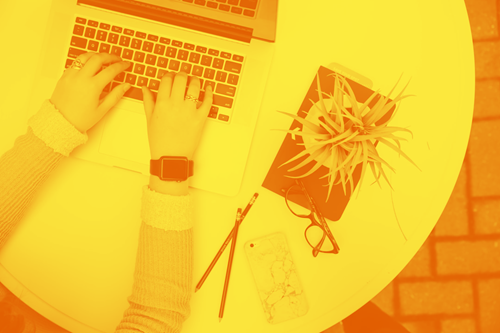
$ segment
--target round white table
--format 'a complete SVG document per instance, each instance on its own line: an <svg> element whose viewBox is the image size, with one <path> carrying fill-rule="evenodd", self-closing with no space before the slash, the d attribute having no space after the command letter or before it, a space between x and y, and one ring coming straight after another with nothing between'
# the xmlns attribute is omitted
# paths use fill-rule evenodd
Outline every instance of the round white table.
<svg viewBox="0 0 500 333"><path fill-rule="evenodd" d="M472 121L474 88L474 65L472 41L465 4L457 0L438 1L356 0L346 1L281 1L279 7L276 51L241 189L237 197L226 197L191 188L196 204L194 235L194 284L198 281L234 224L237 207L244 207L255 191L261 194L240 229L224 318L220 324L217 319L229 250L223 255L200 291L192 296L192 314L184 325L183 332L320 332L348 316L381 291L409 262L434 227L451 194L464 158ZM149 177L69 158L64 160L43 185L24 219L0 252L0 281L29 306L52 321L72 332L113 332L128 305L127 298L131 291L140 222L141 187L147 183ZM378 152L397 172L389 174L394 193L383 180L381 188L371 184L375 179L369 169L358 197L352 197L341 219L328 224L342 249L338 255L322 254L314 258L302 235L307 223L289 213L283 198L260 186L284 138L284 134L270 129L288 129L292 120L275 110L296 113L318 68L335 62L370 78L385 96L404 72L397 93L412 79L405 93L417 95L404 100L391 126L408 127L415 136L401 147L421 169L422 173L390 149L379 145ZM4 46L0 68L2 75L0 110L0 155L9 150L17 136L25 133L26 125L23 115L27 107L50 5L50 0L29 2L9 2L0 4L0 38ZM285 233L309 304L309 311L305 316L276 325L267 324L242 246L246 241L278 231Z"/></svg>

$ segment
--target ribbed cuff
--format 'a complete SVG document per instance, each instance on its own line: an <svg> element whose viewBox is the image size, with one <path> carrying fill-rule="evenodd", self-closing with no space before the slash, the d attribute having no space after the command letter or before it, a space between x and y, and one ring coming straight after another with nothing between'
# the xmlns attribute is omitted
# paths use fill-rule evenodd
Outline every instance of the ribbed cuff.
<svg viewBox="0 0 500 333"><path fill-rule="evenodd" d="M52 148L56 152L68 157L72 150L78 146L87 142L88 138L87 133L82 133L73 126L55 107L49 100L45 100L40 110L28 120L28 124L32 129L35 135L43 141L47 146Z"/></svg>
<svg viewBox="0 0 500 333"><path fill-rule="evenodd" d="M143 191L141 217L145 224L161 229L180 231L192 228L193 222L193 214L192 199L190 194L182 196L169 195L156 192L150 189L148 185L144 185Z"/></svg>

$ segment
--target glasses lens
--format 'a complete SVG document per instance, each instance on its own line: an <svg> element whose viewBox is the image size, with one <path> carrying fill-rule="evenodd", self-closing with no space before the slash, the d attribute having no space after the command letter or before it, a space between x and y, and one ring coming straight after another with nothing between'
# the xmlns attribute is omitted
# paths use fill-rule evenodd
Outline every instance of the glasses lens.
<svg viewBox="0 0 500 333"><path fill-rule="evenodd" d="M285 198L288 206L291 211L296 215L303 216L307 216L311 214L311 208L308 199L298 185L293 185L288 191Z"/></svg>
<svg viewBox="0 0 500 333"><path fill-rule="evenodd" d="M315 247L320 249L320 251L328 252L333 250L334 248L333 244L324 231L321 227L315 225L311 225L306 231L305 235L308 242L311 247ZM319 245L323 239L321 246Z"/></svg>

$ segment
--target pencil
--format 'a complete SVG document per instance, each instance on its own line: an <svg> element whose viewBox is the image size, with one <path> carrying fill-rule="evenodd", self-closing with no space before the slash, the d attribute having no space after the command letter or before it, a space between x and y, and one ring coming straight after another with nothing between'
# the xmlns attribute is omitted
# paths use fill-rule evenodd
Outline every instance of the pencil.
<svg viewBox="0 0 500 333"><path fill-rule="evenodd" d="M241 212L242 212L241 208L238 208L234 229L234 237L233 235L231 246L229 258L224 285L223 293L221 303L219 315L219 322L221 321L223 316L227 294L232 265L236 244L239 227L239 223L241 218Z"/></svg>
<svg viewBox="0 0 500 333"><path fill-rule="evenodd" d="M222 245L215 257L200 280L196 287L195 292L197 292L201 287L210 273L213 268L229 243L233 236L233 235L235 228L234 226L233 228ZM245 217L257 198L259 194L255 193L246 207L243 212L241 216L239 221L238 226L242 223Z"/></svg>

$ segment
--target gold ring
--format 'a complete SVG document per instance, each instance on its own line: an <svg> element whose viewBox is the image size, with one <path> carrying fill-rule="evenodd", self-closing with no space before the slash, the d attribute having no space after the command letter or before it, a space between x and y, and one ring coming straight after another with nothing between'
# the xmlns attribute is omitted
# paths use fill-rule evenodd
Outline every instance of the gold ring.
<svg viewBox="0 0 500 333"><path fill-rule="evenodd" d="M191 95L186 95L185 100L189 100L194 102L197 103L200 101L195 97Z"/></svg>
<svg viewBox="0 0 500 333"><path fill-rule="evenodd" d="M73 62L71 66L70 67L70 68L78 70L82 69L84 65L82 62L79 58L76 58Z"/></svg>

